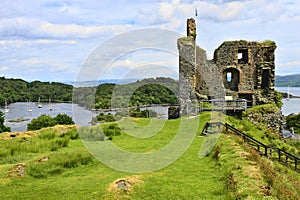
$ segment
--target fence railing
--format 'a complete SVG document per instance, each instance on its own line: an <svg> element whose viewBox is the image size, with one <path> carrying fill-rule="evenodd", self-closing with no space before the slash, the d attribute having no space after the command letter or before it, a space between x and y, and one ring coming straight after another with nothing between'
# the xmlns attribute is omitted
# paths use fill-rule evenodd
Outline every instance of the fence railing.
<svg viewBox="0 0 300 200"><path fill-rule="evenodd" d="M200 112L205 111L214 111L212 110L219 111L225 111L229 110L236 111L243 111L247 110L247 100L243 99L234 100L216 99L212 99L214 100L202 100L201 99L199 108Z"/></svg>
<svg viewBox="0 0 300 200"><path fill-rule="evenodd" d="M298 166L300 163L300 158L297 157L283 150L283 149L271 147L242 132L234 127L226 123L224 124L220 122L207 122L204 127L202 131L202 134L206 134L218 132L222 132L221 127L221 126L225 128L225 133L228 134L234 134L242 138L244 142L253 147L259 154L267 157L270 159L279 161L281 163L286 165L299 172L300 172L300 168L299 170Z"/></svg>

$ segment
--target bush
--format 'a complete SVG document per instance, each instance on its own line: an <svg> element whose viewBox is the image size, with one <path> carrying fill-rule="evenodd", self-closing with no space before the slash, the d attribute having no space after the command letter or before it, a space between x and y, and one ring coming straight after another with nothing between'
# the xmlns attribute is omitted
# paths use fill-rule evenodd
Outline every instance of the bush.
<svg viewBox="0 0 300 200"><path fill-rule="evenodd" d="M27 130L38 130L45 127L51 127L55 125L56 125L56 121L50 116L45 114L43 115L42 115L37 118L32 120L27 126Z"/></svg>
<svg viewBox="0 0 300 200"><path fill-rule="evenodd" d="M104 113L100 113L97 117L98 121L108 122L112 122L115 121L114 116L110 113L109 113L105 115Z"/></svg>
<svg viewBox="0 0 300 200"><path fill-rule="evenodd" d="M73 122L72 118L65 114L59 114L55 117L53 118L50 116L45 114L43 115L42 115L37 118L32 120L27 126L27 130L38 130L42 128L55 126L56 125L58 124L63 125L69 125L74 124L74 120Z"/></svg>
<svg viewBox="0 0 300 200"><path fill-rule="evenodd" d="M54 119L56 122L56 124L65 125L71 125L75 124L71 117L65 114L58 114Z"/></svg>
<svg viewBox="0 0 300 200"><path fill-rule="evenodd" d="M110 124L106 124L101 127L103 127L103 131L105 135L106 136L110 138L111 140L113 136L117 136L121 134L121 130L117 125L116 123L112 123Z"/></svg>

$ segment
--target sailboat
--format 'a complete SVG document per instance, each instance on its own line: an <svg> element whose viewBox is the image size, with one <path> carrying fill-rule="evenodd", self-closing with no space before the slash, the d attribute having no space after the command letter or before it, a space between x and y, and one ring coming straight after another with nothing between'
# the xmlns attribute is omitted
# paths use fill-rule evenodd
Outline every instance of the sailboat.
<svg viewBox="0 0 300 200"><path fill-rule="evenodd" d="M32 110L32 109L30 105L30 101L28 99L27 107L28 105L28 112L30 112L31 114Z"/></svg>
<svg viewBox="0 0 300 200"><path fill-rule="evenodd" d="M40 98L39 96L38 103L38 108L42 108L42 106L40 102Z"/></svg>
<svg viewBox="0 0 300 200"><path fill-rule="evenodd" d="M5 100L5 107L4 112L6 113L10 112L9 111L6 99Z"/></svg>
<svg viewBox="0 0 300 200"><path fill-rule="evenodd" d="M289 101L290 97L289 86L288 87L287 99L285 100Z"/></svg>
<svg viewBox="0 0 300 200"><path fill-rule="evenodd" d="M54 109L52 107L51 98L49 98L49 110L52 111Z"/></svg>

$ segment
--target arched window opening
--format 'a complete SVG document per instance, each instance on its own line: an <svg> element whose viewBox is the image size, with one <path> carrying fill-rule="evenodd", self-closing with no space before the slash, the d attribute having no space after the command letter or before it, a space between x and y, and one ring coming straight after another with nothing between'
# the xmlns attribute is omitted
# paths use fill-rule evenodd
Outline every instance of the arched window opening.
<svg viewBox="0 0 300 200"><path fill-rule="evenodd" d="M225 88L230 90L233 91L238 91L238 87L240 80L240 74L239 70L238 70L234 68L228 68L223 71L223 81Z"/></svg>

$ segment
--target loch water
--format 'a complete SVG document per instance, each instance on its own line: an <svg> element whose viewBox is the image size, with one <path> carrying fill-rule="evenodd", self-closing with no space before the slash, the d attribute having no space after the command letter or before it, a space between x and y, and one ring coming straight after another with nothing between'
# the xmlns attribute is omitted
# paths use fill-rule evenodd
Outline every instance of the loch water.
<svg viewBox="0 0 300 200"><path fill-rule="evenodd" d="M23 102L17 102L8 105L9 112L5 114L5 125L11 127L11 132L21 131L25 131L27 128L27 124L33 119L43 114L49 115L53 117L60 113L62 114L66 114L72 117L75 123L79 125L84 126L90 125L92 118L96 116L99 112L86 109L76 104L68 103L53 103L51 111L48 104L42 104L43 108L38 108L37 104L32 102L28 104L29 103ZM288 100L286 99L281 100L283 101L282 113L286 116L293 113L300 113L300 98L292 98ZM151 109L159 113L162 118L166 119L167 117L168 108L161 106L154 106L150 107L146 107L141 109ZM300 96L300 87L290 87L289 90L291 95ZM18 122L9 122L9 120L15 119L23 117L29 119L28 121ZM275 89L281 92L287 92L289 88L285 87L276 87ZM32 113L27 111L32 108ZM4 112L4 108L1 108L1 111Z"/></svg>
<svg viewBox="0 0 300 200"><path fill-rule="evenodd" d="M291 98L289 100L285 99L282 99L283 105L281 110L283 115L287 116L288 115L292 114L292 113L296 114L300 113L300 98ZM300 97L300 87L276 87L275 89L280 92L286 93L289 91L290 94L294 96L298 96Z"/></svg>

